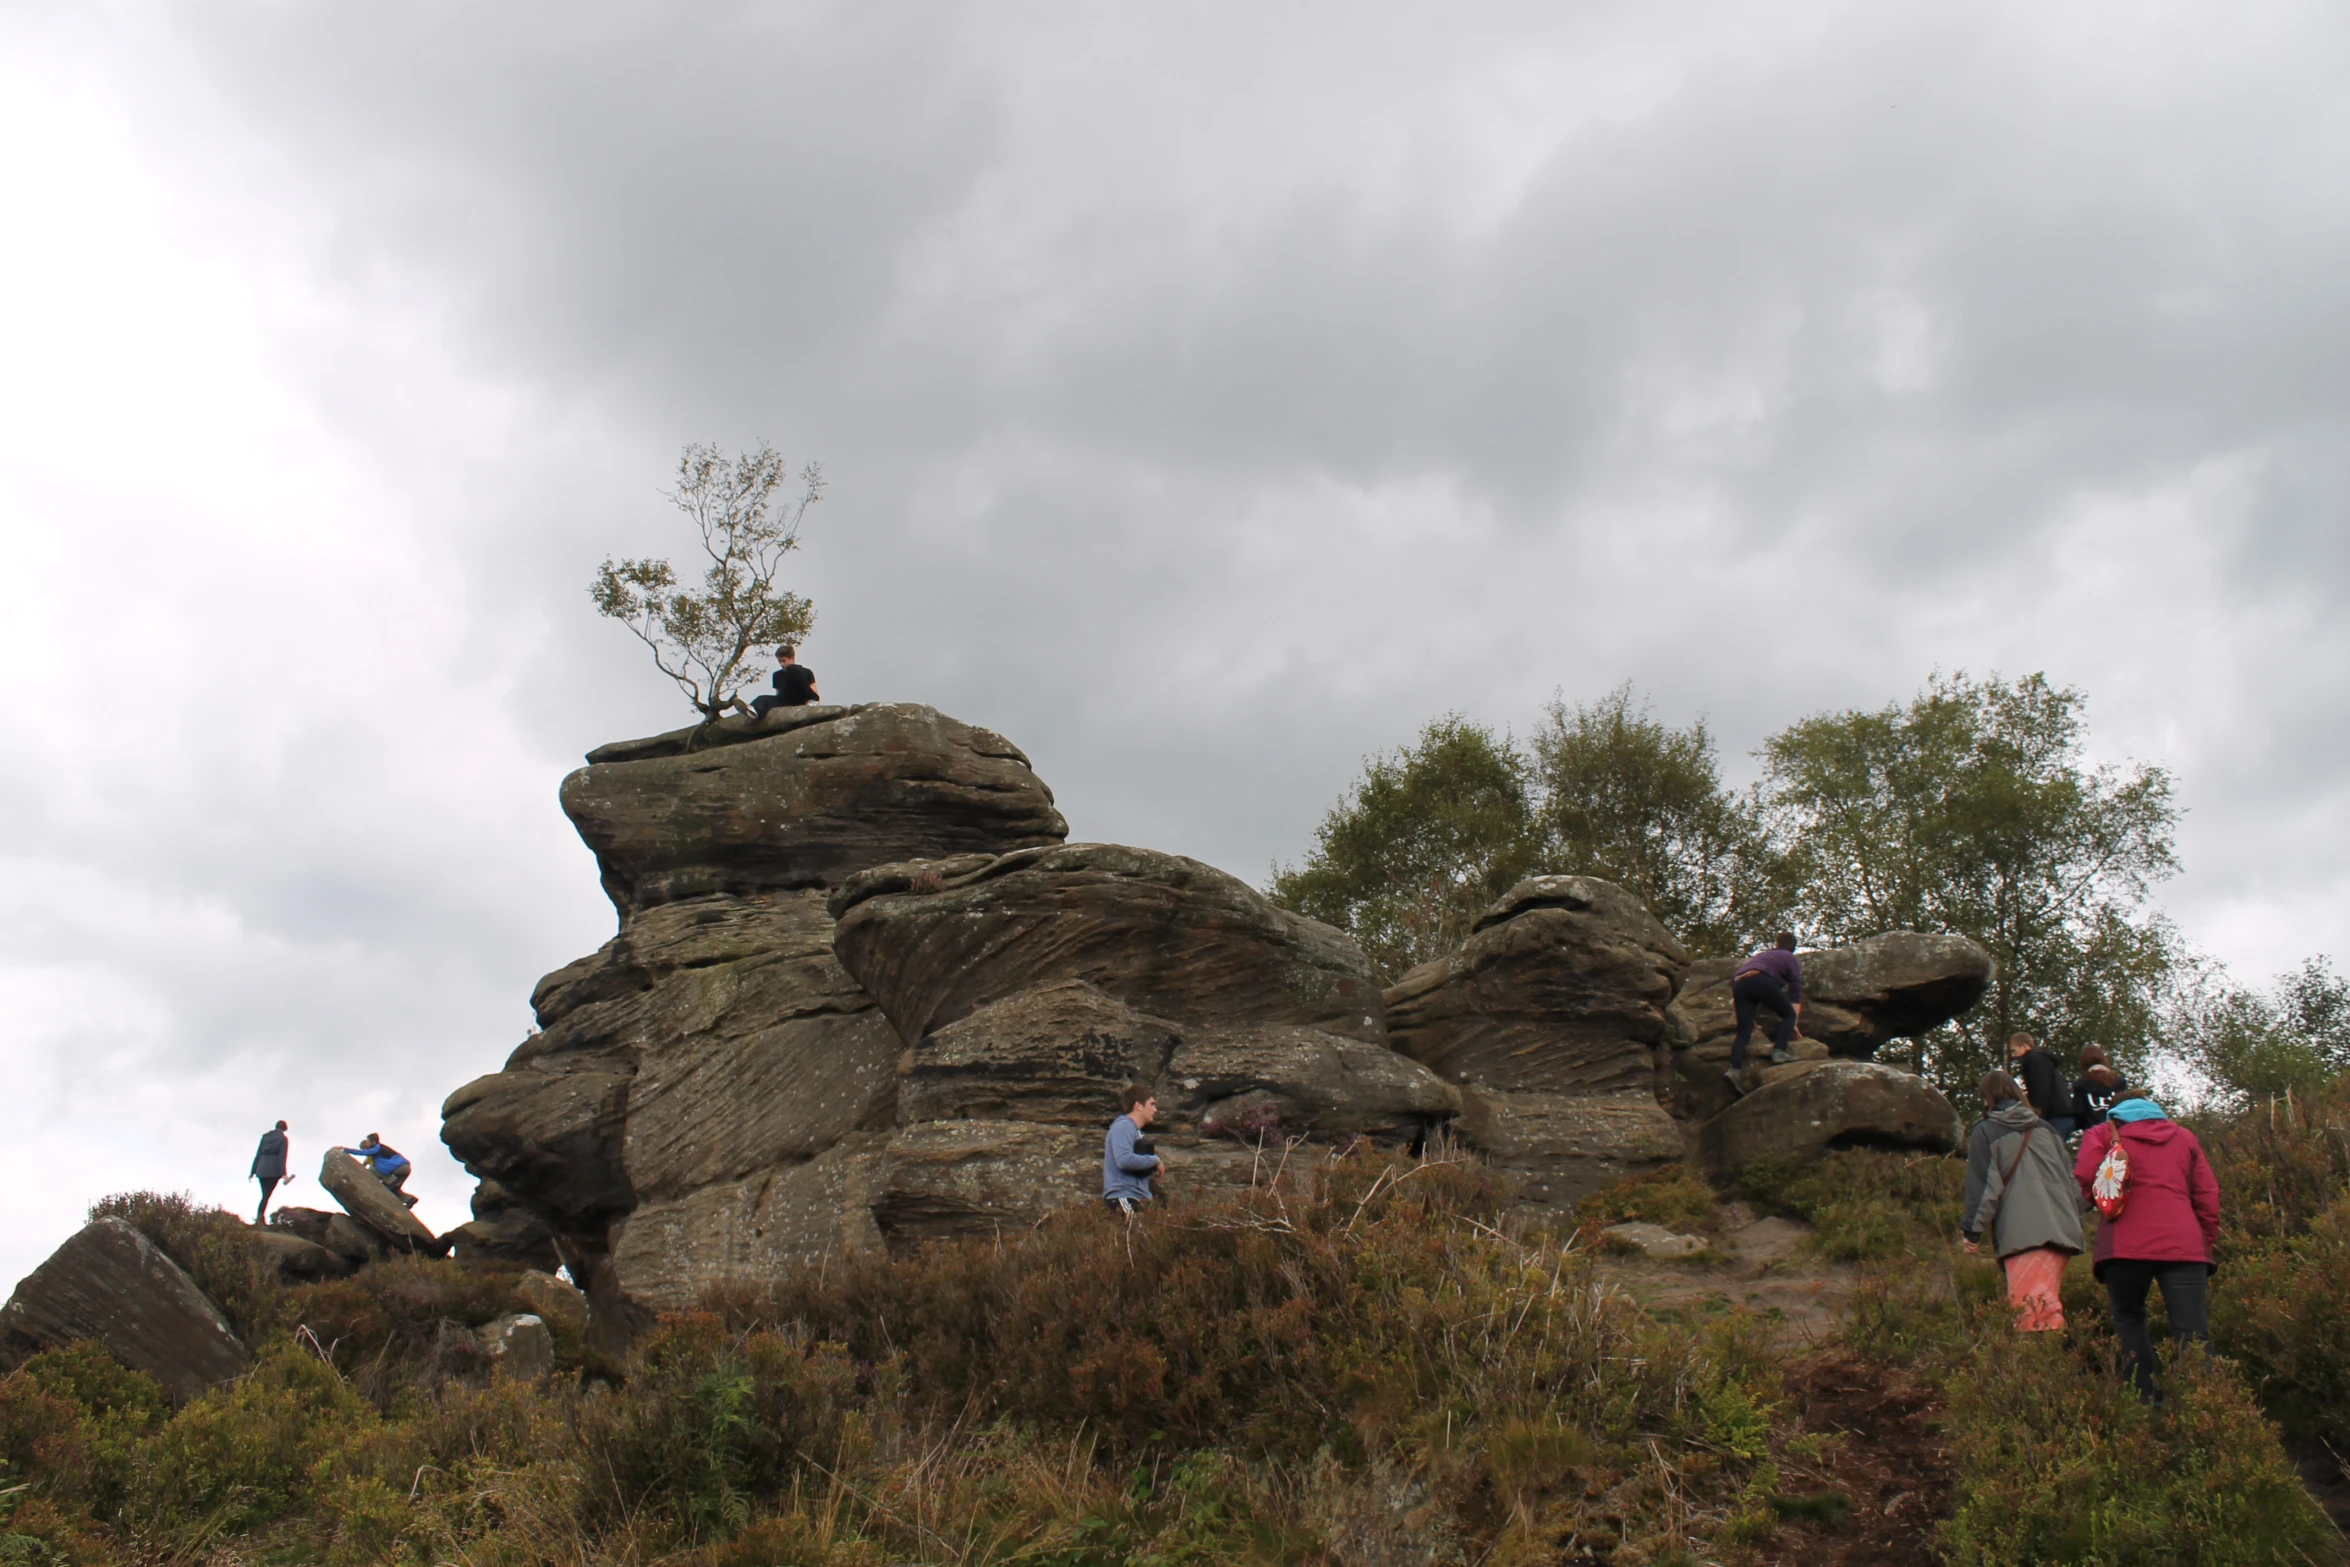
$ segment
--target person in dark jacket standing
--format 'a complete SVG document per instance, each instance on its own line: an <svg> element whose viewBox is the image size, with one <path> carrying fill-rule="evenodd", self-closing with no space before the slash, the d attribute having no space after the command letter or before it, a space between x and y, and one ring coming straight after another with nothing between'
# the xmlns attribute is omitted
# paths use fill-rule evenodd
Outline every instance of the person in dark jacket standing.
<svg viewBox="0 0 2350 1567"><path fill-rule="evenodd" d="M1742 962L1733 979L1731 990L1737 1026L1726 1077L1735 1095L1745 1094L1744 1072L1758 1008L1769 1007L1777 1017L1771 1063L1784 1064L1793 1059L1789 1048L1799 1024L1803 992L1802 970L1793 934L1780 931L1774 947L1754 954Z"/></svg>
<svg viewBox="0 0 2350 1567"><path fill-rule="evenodd" d="M1986 1114L1970 1137L1966 1206L1961 1226L1970 1252L1986 1230L2008 1279L2009 1297L2019 1332L2054 1331L2065 1327L2060 1288L2069 1258L2084 1249L2078 1199L2064 1142L2029 1106L2012 1076L1992 1071L1981 1080L1980 1091Z"/></svg>
<svg viewBox="0 0 2350 1567"><path fill-rule="evenodd" d="M256 1226L266 1222L266 1211L273 1191L286 1178L288 1153L287 1122L281 1120L261 1137L250 1173L260 1184L260 1202L255 1221Z"/></svg>
<svg viewBox="0 0 2350 1567"><path fill-rule="evenodd" d="M2063 1137L2069 1139L2075 1129L2072 1120L2070 1094L2057 1058L2029 1034L2019 1032L2011 1037L2009 1044L2013 1074L2021 1083L2025 1097L2034 1111Z"/></svg>
<svg viewBox="0 0 2350 1567"><path fill-rule="evenodd" d="M2175 1342L2208 1341L2208 1283L2220 1215L2220 1193L2215 1174L2197 1139L2148 1098L2132 1097L2113 1105L2104 1123L2088 1130L2075 1161L2074 1176L2083 1198L2091 1198L2098 1171L2108 1151L2118 1143L2128 1164L2121 1214L2100 1222L2093 1250L2095 1276L2105 1285L2122 1351L2122 1372L2146 1399L2158 1399L2156 1354L2147 1325L2146 1302L2150 1289L2159 1284Z"/></svg>
<svg viewBox="0 0 2350 1567"><path fill-rule="evenodd" d="M2106 1052L2097 1044L2083 1047L2079 1061L2081 1074L2072 1084L2072 1112L2075 1130L2081 1133L2104 1122L2112 1106L2131 1094L2122 1077L2111 1065Z"/></svg>

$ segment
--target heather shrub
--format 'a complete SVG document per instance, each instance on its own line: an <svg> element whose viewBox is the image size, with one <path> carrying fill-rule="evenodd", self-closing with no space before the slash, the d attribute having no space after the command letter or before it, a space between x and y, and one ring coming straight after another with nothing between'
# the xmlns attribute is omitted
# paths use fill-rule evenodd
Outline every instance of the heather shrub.
<svg viewBox="0 0 2350 1567"><path fill-rule="evenodd" d="M355 1426L375 1419L374 1413L328 1365L295 1345L282 1341L264 1353L249 1374L190 1403L140 1447L138 1483L124 1511L139 1522L162 1525L217 1519L219 1527L232 1534L275 1519L309 1502L313 1466Z"/></svg>
<svg viewBox="0 0 2350 1567"><path fill-rule="evenodd" d="M110 1196L91 1206L89 1219L115 1217L132 1225L183 1269L250 1346L289 1324L286 1291L273 1266L250 1242L251 1231L242 1218L223 1209L198 1207L190 1195L137 1192Z"/></svg>
<svg viewBox="0 0 2350 1567"><path fill-rule="evenodd" d="M2158 1411L2121 1386L2103 1356L2084 1353L2063 1334L2018 1335L1990 1332L1948 1381L1951 1440L1960 1470L1960 1501L1943 1534L1952 1567L2014 1567L2057 1562L2202 1564L2206 1567L2339 1560L2340 1537L2309 1496L2257 1405L2225 1367L2192 1350L2176 1357L2166 1371L2167 1404Z"/></svg>
<svg viewBox="0 0 2350 1567"><path fill-rule="evenodd" d="M1693 1176L1685 1165L1675 1163L1628 1178L1580 1200L1571 1213L1578 1228L1647 1221L1681 1233L1709 1233L1719 1229L1718 1196L1710 1186Z"/></svg>
<svg viewBox="0 0 2350 1567"><path fill-rule="evenodd" d="M285 1316L308 1333L323 1354L379 1407L388 1407L396 1398L451 1378L481 1374L488 1363L473 1330L503 1314L531 1309L514 1293L515 1275L503 1271L470 1269L447 1260L399 1256L378 1261L352 1277L285 1290ZM559 1365L569 1370L581 1366L587 1353L579 1335L567 1325L550 1321Z"/></svg>
<svg viewBox="0 0 2350 1567"><path fill-rule="evenodd" d="M96 1342L82 1342L42 1352L0 1382L0 1473L12 1481L38 1473L52 1496L109 1516L120 1505L132 1483L134 1454L140 1441L170 1417L163 1390L152 1378L122 1366Z"/></svg>
<svg viewBox="0 0 2350 1567"><path fill-rule="evenodd" d="M1808 1245L1818 1255L1834 1261L1862 1261L1935 1255L1959 1227L1965 1172L1964 1157L1857 1148L1833 1151L1817 1161L1758 1160L1740 1173L1741 1194L1761 1209L1798 1218L1814 1227Z"/></svg>

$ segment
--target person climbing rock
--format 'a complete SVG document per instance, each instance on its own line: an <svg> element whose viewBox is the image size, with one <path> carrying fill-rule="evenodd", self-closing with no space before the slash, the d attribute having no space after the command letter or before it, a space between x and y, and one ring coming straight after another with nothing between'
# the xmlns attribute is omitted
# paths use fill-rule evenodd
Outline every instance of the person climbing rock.
<svg viewBox="0 0 2350 1567"><path fill-rule="evenodd" d="M1962 1231L1971 1253L1986 1230L2007 1277L2009 1297L2019 1332L2057 1331L2066 1326L2060 1297L2062 1277L2069 1258L2084 1249L2078 1203L2065 1142L2028 1104L2014 1078L1998 1070L1984 1075L1979 1086L1985 1113L1970 1136Z"/></svg>
<svg viewBox="0 0 2350 1567"><path fill-rule="evenodd" d="M2119 1193L2121 1209L2098 1224L2093 1251L2094 1274L2107 1290L2115 1331L2122 1347L2121 1372L2149 1402L2159 1402L2158 1364L2145 1313L2149 1291L2159 1284L2174 1342L2209 1341L2208 1292L2220 1215L2221 1192L2207 1156L2193 1133L2171 1121L2160 1105L2140 1095L2114 1103L2105 1121L2084 1134L2073 1172L2082 1199L2095 1202L2100 1166L2117 1146L2126 1162Z"/></svg>
<svg viewBox="0 0 2350 1567"><path fill-rule="evenodd" d="M763 717L775 708L807 705L820 701L813 672L796 661L796 649L792 644L777 648L778 669L772 678L775 694L758 696L752 703L754 717Z"/></svg>
<svg viewBox="0 0 2350 1567"><path fill-rule="evenodd" d="M2028 1033L2018 1032L2009 1041L2012 1072L2022 1085L2025 1097L2034 1111L2068 1140L2074 1131L2071 1099L2058 1059Z"/></svg>
<svg viewBox="0 0 2350 1567"><path fill-rule="evenodd" d="M1112 1209L1131 1215L1137 1204L1154 1200L1150 1177L1162 1167L1156 1153L1136 1147L1157 1113L1154 1091L1140 1084L1125 1087L1120 1097L1124 1112L1110 1123L1105 1138L1104 1171L1104 1203Z"/></svg>
<svg viewBox="0 0 2350 1567"><path fill-rule="evenodd" d="M1743 1096L1745 1066L1758 1008L1769 1007L1777 1017L1771 1064L1785 1064L1793 1059L1789 1046L1798 1033L1803 991L1802 968L1796 952L1796 938L1789 932L1779 932L1774 947L1752 954L1738 969L1731 985L1737 1028L1726 1078L1736 1096Z"/></svg>
<svg viewBox="0 0 2350 1567"><path fill-rule="evenodd" d="M412 1169L410 1161L395 1149L381 1141L379 1134L370 1131L355 1149L348 1150L365 1160L378 1180L411 1209L415 1206L418 1199L405 1193L404 1184Z"/></svg>
<svg viewBox="0 0 2350 1567"><path fill-rule="evenodd" d="M2072 1084L2072 1117L2075 1132L2083 1132L2104 1122L2112 1106L2130 1095L2130 1091L2102 1047L2093 1044L2083 1047L2079 1060L2081 1075Z"/></svg>
<svg viewBox="0 0 2350 1567"><path fill-rule="evenodd" d="M287 1178L288 1149L287 1122L279 1120L272 1129L262 1134L249 1172L260 1184L260 1201L254 1222L257 1226L266 1222L266 1214L273 1191Z"/></svg>

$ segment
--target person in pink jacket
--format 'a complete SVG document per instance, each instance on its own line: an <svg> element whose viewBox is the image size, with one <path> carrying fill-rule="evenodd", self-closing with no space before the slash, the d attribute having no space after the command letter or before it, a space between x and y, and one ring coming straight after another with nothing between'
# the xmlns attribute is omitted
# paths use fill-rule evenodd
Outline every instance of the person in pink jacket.
<svg viewBox="0 0 2350 1567"><path fill-rule="evenodd" d="M2144 1398L2156 1399L2156 1356L2147 1325L2146 1304L2150 1288L2159 1283L2175 1342L2208 1341L2208 1285L2220 1215L2220 1190L2208 1159L2194 1135L2174 1122L2152 1101L2139 1096L2112 1105L2106 1121L2089 1129L2077 1155L2074 1173L2084 1199L2090 1199L2098 1168L2117 1139L2129 1164L2122 1213L2099 1223L2093 1251L2093 1274L2105 1285L2123 1352L2122 1370Z"/></svg>

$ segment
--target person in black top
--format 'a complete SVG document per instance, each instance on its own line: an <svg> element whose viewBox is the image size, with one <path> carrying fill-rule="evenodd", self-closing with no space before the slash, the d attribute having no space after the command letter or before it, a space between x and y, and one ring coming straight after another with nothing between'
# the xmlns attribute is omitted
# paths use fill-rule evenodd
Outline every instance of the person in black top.
<svg viewBox="0 0 2350 1567"><path fill-rule="evenodd" d="M754 717L763 717L774 708L807 705L820 701L813 672L796 661L796 647L785 644L777 649L779 667L772 679L776 694L758 696L752 703Z"/></svg>
<svg viewBox="0 0 2350 1567"><path fill-rule="evenodd" d="M261 1196L255 1222L257 1226L265 1221L268 1204L274 1189L286 1178L288 1154L287 1122L279 1120L273 1129L262 1134L251 1168L251 1174L260 1184Z"/></svg>
<svg viewBox="0 0 2350 1567"><path fill-rule="evenodd" d="M2074 1130L2071 1097L2059 1061L2029 1033L2017 1032L2009 1040L2009 1050L2015 1073L2022 1083L2032 1110L2061 1136L2069 1138Z"/></svg>
<svg viewBox="0 0 2350 1567"><path fill-rule="evenodd" d="M2075 1131L2084 1131L2105 1121L2112 1106L2132 1094L2122 1077L2112 1066L2106 1052L2097 1044L2083 1047L2080 1057L2081 1076L2072 1085L2072 1112Z"/></svg>

